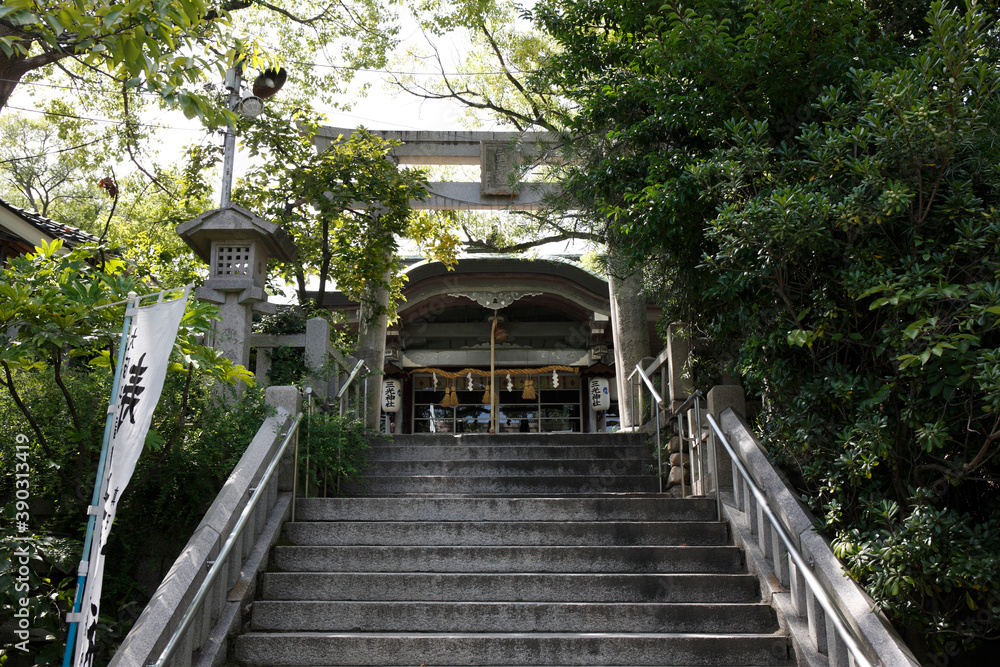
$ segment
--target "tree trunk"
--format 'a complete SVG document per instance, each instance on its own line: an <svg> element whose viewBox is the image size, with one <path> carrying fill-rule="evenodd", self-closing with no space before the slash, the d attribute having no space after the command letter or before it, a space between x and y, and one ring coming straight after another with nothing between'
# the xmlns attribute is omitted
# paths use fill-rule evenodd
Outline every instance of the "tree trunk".
<svg viewBox="0 0 1000 667"><path fill-rule="evenodd" d="M643 358L649 355L649 339L645 300L643 296L642 271L638 269L626 277L615 276L613 249L609 261L609 286L614 344L615 369L618 392L618 404L621 427L631 427L640 425L642 413L640 400L641 392L637 392L634 415L628 377Z"/></svg>
<svg viewBox="0 0 1000 667"><path fill-rule="evenodd" d="M44 52L38 55L27 57L16 55L9 57L0 51L0 113L6 107L10 98L23 76L29 72L67 57L69 53L49 52ZM22 33L0 23L0 37L19 37Z"/></svg>
<svg viewBox="0 0 1000 667"><path fill-rule="evenodd" d="M386 310L389 299L389 290L387 286L380 285L368 287L359 307L359 326L358 357L365 360L368 370L376 375L369 376L367 394L365 399L367 412L366 424L368 428L377 429L379 424L382 372L384 364L386 331L388 320ZM391 275L388 271L383 278L387 285Z"/></svg>

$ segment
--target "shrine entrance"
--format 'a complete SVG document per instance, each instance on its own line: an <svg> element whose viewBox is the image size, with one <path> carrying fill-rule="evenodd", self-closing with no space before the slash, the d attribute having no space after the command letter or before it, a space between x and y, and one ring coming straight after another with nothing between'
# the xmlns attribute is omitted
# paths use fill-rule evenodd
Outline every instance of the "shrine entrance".
<svg viewBox="0 0 1000 667"><path fill-rule="evenodd" d="M374 369L384 354L384 374L403 383L404 406L389 421L392 432L477 432L488 422L492 431L582 432L611 429L618 425L617 387L647 354L660 309L645 303L636 284L622 282L612 295L608 279L585 268L578 255L549 256L543 259L476 253L460 257L454 271L440 264L403 259L408 282L397 309L402 321L388 327L383 317L358 321L356 304L342 296L328 293L321 306L348 312L346 321L359 329L359 354ZM427 197L410 202L414 209L504 211L538 210L560 189L556 183L542 181L538 166L563 160L558 135L542 132L410 132L376 131L376 135L398 142L389 155L399 165L479 166L479 181L427 183ZM598 393L611 399L611 406L589 407L588 372L592 377L597 367L610 382ZM351 129L325 127L314 138L318 151L353 133ZM491 338L488 320L494 314L503 319L509 337L505 340ZM374 420L378 422L376 394L368 400ZM624 424L629 425L629 402L622 401ZM612 312L617 327L627 320L628 326L612 335ZM485 402L486 384L491 375L495 384ZM446 399L446 380L456 381ZM535 396L522 385L531 379ZM466 374L464 386L452 373Z"/></svg>
<svg viewBox="0 0 1000 667"><path fill-rule="evenodd" d="M611 344L606 283L571 259L525 259L496 256L464 257L452 272L438 263L418 262L405 269L407 281L398 324L387 331L386 356L393 377L402 381L403 407L394 424L395 433L577 433L611 429L617 425L616 410L591 410L587 384L596 365L610 371L603 363Z"/></svg>
<svg viewBox="0 0 1000 667"><path fill-rule="evenodd" d="M581 378L578 372L554 370L550 373L527 373L532 369L518 369L522 374L508 373L500 368L496 378L497 433L529 432L566 433L583 431L581 393ZM490 433L491 404L489 390L490 381L488 368L479 373L454 371L440 374L423 370L412 374L412 398L413 404L411 428L413 433Z"/></svg>

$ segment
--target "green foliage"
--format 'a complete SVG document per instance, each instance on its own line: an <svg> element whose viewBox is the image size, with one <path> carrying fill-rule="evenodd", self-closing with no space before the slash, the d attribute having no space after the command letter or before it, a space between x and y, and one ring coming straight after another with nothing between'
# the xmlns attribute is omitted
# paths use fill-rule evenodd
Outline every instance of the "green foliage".
<svg viewBox="0 0 1000 667"><path fill-rule="evenodd" d="M341 415L331 412L318 412L305 420L300 441L300 463L303 467L309 483L323 495L340 495L342 482L362 482L368 467L367 454L371 435L366 432L363 420L358 417L355 410Z"/></svg>
<svg viewBox="0 0 1000 667"><path fill-rule="evenodd" d="M933 498L911 499L906 510L891 500L866 499L864 512L866 527L841 532L833 544L835 552L846 564L851 575L868 582L867 586L877 599L891 601L887 607L896 618L918 621L932 631L952 638L956 618L965 618L966 632L974 628L987 633L1000 614L1000 600L997 595L1000 567L1000 523L995 519L984 522L967 513L933 506Z"/></svg>
<svg viewBox="0 0 1000 667"><path fill-rule="evenodd" d="M884 3L869 12L855 0L791 3L775 0L669 2L658 15L647 16L643 4L553 0L539 3L534 14L564 50L540 75L558 81L580 110L566 125L576 135L577 163L567 164L563 182L616 255L663 273L656 282L669 317L691 321L723 351L737 351L734 370L764 399L760 424L772 457L793 471L852 572L893 620L923 636L930 651L1000 636L996 607L998 530L1000 469L1000 256L1000 145L994 133L1000 119L997 35L985 8L951 9L936 2L919 30Z"/></svg>
<svg viewBox="0 0 1000 667"><path fill-rule="evenodd" d="M305 333L307 324L307 316L305 310L300 308L285 308L272 315L263 315L254 326L254 332L271 335L277 335L300 334Z"/></svg>
<svg viewBox="0 0 1000 667"><path fill-rule="evenodd" d="M396 40L397 24L389 5L369 0L333 5L317 0L259 3L236 0L211 4L200 0L170 0L116 4L98 0L64 3L9 0L0 9L0 69L7 78L0 87L0 110L22 77L59 61L76 61L111 78L118 92L144 90L157 92L166 104L180 108L190 119L197 116L211 123L234 119L233 113L224 112L212 93L202 88L205 81L222 80L226 67L237 60L256 69L287 62L294 93L304 101L316 95L329 102L352 77L355 67L380 67ZM348 66L318 72L302 63L322 62L335 56Z"/></svg>
<svg viewBox="0 0 1000 667"><path fill-rule="evenodd" d="M531 79L526 75L536 70L557 48L549 36L520 20L523 10L518 3L507 0L457 0L445 2L441 0L425 0L410 6L412 14L427 36L448 37L468 45L460 62L448 63L430 38L426 49L413 47L407 52L402 67L411 70L426 70L428 62L436 62L441 71L439 79L429 80L418 75L400 75L394 81L400 88L426 99L450 99L462 103L467 111L464 118L468 126L480 126L484 117L524 131L536 126L554 130L553 116L565 114L564 100L550 83L542 79Z"/></svg>
<svg viewBox="0 0 1000 667"><path fill-rule="evenodd" d="M115 134L95 132L86 122L73 116L75 109L62 100L53 100L46 105L53 115L41 119L29 119L9 112L0 117L0 198L100 237L131 269L156 281L159 285L176 286L203 281L204 265L174 231L176 226L193 218L210 207L213 187L208 181L216 150L196 146L188 149L182 167L153 167L150 175L157 181L154 187L147 175L136 172L117 180L108 164L116 162L124 148L115 145ZM117 187L114 198L98 187L98 182L105 178L113 179Z"/></svg>
<svg viewBox="0 0 1000 667"><path fill-rule="evenodd" d="M15 619L27 610L31 630L34 635L28 645L40 648L34 658L35 664L43 665L60 663L63 657L58 638L62 628L62 616L66 608L71 605L76 583L75 573L82 544L75 540L46 536L34 536L25 540L25 535L14 532L15 506L11 504L3 508L4 520L0 529L0 611L6 619ZM0 664L7 659L17 659L20 649L0 645Z"/></svg>
<svg viewBox="0 0 1000 667"><path fill-rule="evenodd" d="M206 3L180 1L118 5L101 2L75 3L39 3L28 0L10 0L0 11L3 28L0 38L0 46L6 71L22 73L68 57L76 57L91 65L102 66L129 89L144 85L160 92L167 101L179 104L189 117L206 115L213 105L204 97L184 91L183 86L199 81L202 71L219 66L220 61L205 51L206 46L219 46L228 41L229 48L221 47L226 63L245 48L226 34L229 25L228 14L210 16ZM6 101L6 94L0 102L0 108Z"/></svg>
<svg viewBox="0 0 1000 667"><path fill-rule="evenodd" d="M28 596L39 627L58 637L59 618L55 611L71 593L73 568L66 568L64 553L73 540L81 540L95 478L111 386L111 368L121 330L122 307L100 307L124 299L128 292L145 293L152 289L126 270L125 262L115 257L102 262L96 248L81 247L66 253L58 241L30 255L16 258L0 272L0 421L13 434L21 434L28 443L28 450L17 450L9 437L0 448L0 502L5 507L16 498L18 464L26 463L31 492L29 534L33 536L32 579ZM215 308L192 300L182 320L163 393L146 444L147 451L121 501L117 529L109 549L139 549L143 542L122 543L158 529L179 537L190 534L191 523L204 511L204 499L219 488L248 439L222 441L222 431L210 438L213 428L225 429L231 439L245 437L231 422L249 418L255 430L263 417L260 409L235 412L215 406L211 388L216 382L253 381L249 373L198 341L213 328ZM113 635L124 630L114 612L135 594L136 560L119 559L122 569L108 572L102 629ZM33 635L33 653L44 657L41 647L60 642ZM8 580L0 578L0 591L9 596ZM13 543L5 532L5 557Z"/></svg>
<svg viewBox="0 0 1000 667"><path fill-rule="evenodd" d="M291 348L287 346L278 346L265 353L270 355L271 365L267 372L268 383L272 386L278 386L299 385L306 372L304 357L304 350L300 348Z"/></svg>
<svg viewBox="0 0 1000 667"><path fill-rule="evenodd" d="M63 223L81 227L79 220L93 220L98 216L106 199L97 187L99 167L105 155L104 147L107 137L89 127L85 121L70 117L74 110L62 100L53 100L44 105L50 115L43 118L31 118L9 112L0 117L0 185L3 199L15 205L32 210Z"/></svg>
<svg viewBox="0 0 1000 667"><path fill-rule="evenodd" d="M253 156L262 156L261 166L253 168L234 191L233 199L286 228L297 242L299 260L281 268L281 275L297 284L300 304L320 309L329 282L349 297L366 304L373 315L385 310L373 296L378 289L387 288L397 295L401 285L395 253L399 236L407 233L448 235L440 226L423 224L413 220L409 201L426 197L425 181L420 171L399 168L386 157L393 144L360 130L347 138L337 137L325 151L317 153L311 141L319 130L319 119L299 111L285 118L280 109L264 114L258 122L248 123L242 135ZM439 250L438 259L453 263L457 243L429 241L421 238L430 248ZM311 303L306 291L306 275L319 276L319 289ZM390 312L397 300L390 299Z"/></svg>

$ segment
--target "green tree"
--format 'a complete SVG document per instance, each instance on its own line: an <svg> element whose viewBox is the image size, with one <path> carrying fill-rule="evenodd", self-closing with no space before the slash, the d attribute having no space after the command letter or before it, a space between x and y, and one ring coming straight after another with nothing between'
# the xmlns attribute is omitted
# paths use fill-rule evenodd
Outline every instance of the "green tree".
<svg viewBox="0 0 1000 667"><path fill-rule="evenodd" d="M0 362L0 386L24 417L42 451L49 460L63 460L59 448L68 448L76 453L74 465L59 470L68 502L80 508L88 504L86 473L91 466L103 432L104 414L79 403L67 383L67 375L89 376L95 369L112 367L120 331L120 311L99 306L125 299L129 291L141 294L153 291L137 275L125 271L126 264L118 258L108 259L101 269L94 265L95 248L84 246L64 254L59 240L30 255L13 259L0 275L0 326L4 331ZM182 322L174 351L172 370L184 372L190 379L200 372L222 382L253 381L249 372L197 341L211 330L214 308L192 299ZM60 411L46 405L47 414L62 413L61 419L40 419L35 412L41 407L22 401L19 385L39 374L45 374L59 391L63 405ZM176 429L183 428L184 420L180 416Z"/></svg>
<svg viewBox="0 0 1000 667"><path fill-rule="evenodd" d="M464 105L469 112L467 119L470 125L479 125L484 117L524 131L536 129L556 130L556 117L564 113L563 100L556 89L545 80L528 78L556 48L549 36L520 19L522 8L510 0L500 1L462 0L455 2L432 1L415 5L410 10L427 37L427 48L412 47L401 62L418 74L402 74L394 77L394 84L408 93L431 100L450 100ZM447 63L433 40L445 37L468 46L458 63Z"/></svg>
<svg viewBox="0 0 1000 667"><path fill-rule="evenodd" d="M315 0L284 1L230 0L215 5L199 0L166 0L117 4L100 0L72 3L31 0L8 0L0 10L0 111L5 107L16 87L28 73L49 72L49 66L75 60L84 67L105 72L119 88L156 91L168 104L180 107L188 116L219 120L219 105L201 88L212 72L220 81L226 68L238 57L257 69L273 62L288 62L292 79L324 98L341 90L342 82L351 78L354 67L376 67L383 63L387 50L394 44L397 28L392 13L380 3L370 0L333 4ZM324 73L316 73L311 65L329 58L343 59ZM269 26L268 34L261 34L260 26Z"/></svg>
<svg viewBox="0 0 1000 667"><path fill-rule="evenodd" d="M296 284L301 305L310 305L306 289L306 276L319 276L319 289L311 305L321 309L327 286L332 283L351 298L367 302L373 288L386 287L397 293L399 288L396 253L399 237L407 236L418 242L432 257L453 264L458 240L448 229L445 219L413 214L409 201L426 197L424 177L419 170L398 168L388 157L391 144L361 130L338 140L320 154L311 142L318 129L317 118L301 113L283 119L278 112L266 116L263 121L246 124L243 136L252 156L262 158L258 167L252 168L234 192L234 200L288 229L299 248L299 259L294 265L281 268L282 276Z"/></svg>
<svg viewBox="0 0 1000 667"><path fill-rule="evenodd" d="M19 433L29 449L16 449L14 437L5 438L0 449L0 502L4 516L13 516L17 478L13 471L27 469L30 490L31 536L14 533L14 522L5 520L0 528L0 611L9 618L26 597L37 629L49 636L32 638L32 652L39 664L58 661L64 632L62 620L73 591L75 568L97 468L121 327L122 307L101 307L124 299L129 291L143 294L153 290L119 259L107 256L102 265L94 247L79 247L67 253L57 241L31 255L15 258L0 273L0 421L12 436ZM212 383L252 382L252 374L199 343L217 317L214 307L191 300L181 323L164 391L145 445L147 450L122 501L118 529L133 538L158 529L169 535L186 535L203 507L204 497L217 489L228 474L249 427L231 411L213 406ZM110 617L128 599L135 599L137 558L134 544L131 561L112 560L105 600ZM14 588L10 552L13 546L25 546L32 553L28 592ZM261 409L247 411L253 431L261 424ZM212 429L227 422L233 432L223 438ZM109 548L128 551L118 532ZM178 551L182 544L170 544L166 549Z"/></svg>
<svg viewBox="0 0 1000 667"><path fill-rule="evenodd" d="M564 126L573 138L575 161L567 163L562 183L592 230L655 276L669 318L689 321L735 357L734 368L765 403L760 425L770 451L803 485L847 566L891 617L933 652L1000 635L996 554L1000 546L996 486L1000 477L998 424L997 289L998 111L995 5L960 9L940 3L910 3L930 11L920 24L882 2L871 6L851 0L791 3L770 0L670 2L653 15L645 3L547 0L533 14L562 49L537 75L554 82L578 108Z"/></svg>
<svg viewBox="0 0 1000 667"><path fill-rule="evenodd" d="M84 121L64 115L53 115L43 118L28 118L21 115L8 113L0 117L0 189L4 199L16 205L36 211L42 215L76 226L79 218L96 218L105 203L97 184L101 177L99 167L105 152L102 148L105 138L90 129ZM54 114L64 114L71 109L59 100L48 103L47 109Z"/></svg>

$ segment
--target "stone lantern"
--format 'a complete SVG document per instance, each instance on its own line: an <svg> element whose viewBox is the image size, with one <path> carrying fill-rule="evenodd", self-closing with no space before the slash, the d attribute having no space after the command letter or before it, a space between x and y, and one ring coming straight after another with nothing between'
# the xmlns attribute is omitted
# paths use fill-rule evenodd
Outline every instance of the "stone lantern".
<svg viewBox="0 0 1000 667"><path fill-rule="evenodd" d="M267 275L267 260L292 261L297 258L298 251L290 235L276 224L266 221L244 208L231 204L223 208L206 212L194 219L177 227L176 232L209 267L209 275L203 286L196 291L195 296L205 301L219 304L221 319L216 331L214 344L230 360L246 367L249 363L250 341L253 311L274 314L276 306L268 302L264 288Z"/></svg>

